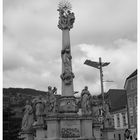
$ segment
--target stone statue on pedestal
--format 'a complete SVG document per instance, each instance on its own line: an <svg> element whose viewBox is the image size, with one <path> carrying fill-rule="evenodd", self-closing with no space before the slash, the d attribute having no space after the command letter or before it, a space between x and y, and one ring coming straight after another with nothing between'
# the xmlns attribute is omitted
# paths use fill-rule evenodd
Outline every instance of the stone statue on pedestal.
<svg viewBox="0 0 140 140"><path fill-rule="evenodd" d="M34 121L33 117L34 119L33 110L33 109L31 105L30 105L28 100L27 99L26 104L24 108L24 115L22 121L22 126L21 130L24 131L30 131L31 128Z"/></svg>
<svg viewBox="0 0 140 140"><path fill-rule="evenodd" d="M71 14L71 11L67 9L63 8L60 8L58 9L59 13L59 21L58 28L63 29L63 30L66 29L71 29L73 26L74 20L75 22L75 17L73 11Z"/></svg>
<svg viewBox="0 0 140 140"><path fill-rule="evenodd" d="M67 49L62 50L61 54L63 65L64 63L65 69L66 69L71 72L72 70L71 65L71 61L72 57L70 53L70 49L69 48L65 48Z"/></svg>
<svg viewBox="0 0 140 140"><path fill-rule="evenodd" d="M81 105L82 111L82 115L91 115L92 111L91 110L91 95L89 91L88 92L88 88L86 85L85 87L82 91L81 96Z"/></svg>
<svg viewBox="0 0 140 140"><path fill-rule="evenodd" d="M64 65L64 72L61 76L62 79L66 85L67 85L71 84L74 77L74 74L72 72L71 62L72 56L71 56L69 47L68 47L63 50L61 52L62 61Z"/></svg>
<svg viewBox="0 0 140 140"><path fill-rule="evenodd" d="M57 112L56 111L56 96L55 96L57 93L57 88L55 87L54 86L53 90L51 86L48 86L47 96L46 101L46 105L45 110L46 114L53 113Z"/></svg>
<svg viewBox="0 0 140 140"><path fill-rule="evenodd" d="M56 99L55 94L57 93L57 89L55 86L52 91L52 87L49 86L48 88L49 98L49 112L54 113L55 113L56 109Z"/></svg>
<svg viewBox="0 0 140 140"><path fill-rule="evenodd" d="M35 98L33 102L35 109L36 123L34 124L39 125L40 125L44 124L44 120L43 117L44 113L45 105L43 101L41 96L40 96L36 98Z"/></svg>
<svg viewBox="0 0 140 140"><path fill-rule="evenodd" d="M106 103L104 108L105 114L104 112L105 116L103 117L105 117L104 121L105 125L105 127L113 127L113 122L112 117L109 111L109 105L107 104Z"/></svg>

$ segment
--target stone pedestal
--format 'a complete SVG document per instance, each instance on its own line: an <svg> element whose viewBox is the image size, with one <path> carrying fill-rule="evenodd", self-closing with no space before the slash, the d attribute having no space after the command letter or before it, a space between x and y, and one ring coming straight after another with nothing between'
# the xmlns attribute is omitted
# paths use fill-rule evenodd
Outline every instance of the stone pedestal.
<svg viewBox="0 0 140 140"><path fill-rule="evenodd" d="M71 115L71 116L68 114L58 114L60 115L48 117L46 120L47 122L47 140L86 140L95 140L92 133L92 121L91 117L81 117L77 115Z"/></svg>
<svg viewBox="0 0 140 140"><path fill-rule="evenodd" d="M44 125L36 125L32 127L36 130L36 135L34 140L46 140L47 136L47 130L44 129Z"/></svg>
<svg viewBox="0 0 140 140"><path fill-rule="evenodd" d="M114 140L114 128L106 128L102 129L102 134L103 140Z"/></svg>
<svg viewBox="0 0 140 140"><path fill-rule="evenodd" d="M28 131L24 132L21 132L20 134L20 138L23 138L25 140L34 140L33 133Z"/></svg>
<svg viewBox="0 0 140 140"><path fill-rule="evenodd" d="M59 133L60 129L60 124L59 126L60 122L57 118L52 118L51 120L50 118L48 122L47 120L47 140L51 140L50 139L54 140L60 137L60 131Z"/></svg>
<svg viewBox="0 0 140 140"><path fill-rule="evenodd" d="M99 123L94 123L92 128L93 134L93 135L96 139L97 140L101 140L102 136L100 135L102 135L101 130L101 125L103 124Z"/></svg>

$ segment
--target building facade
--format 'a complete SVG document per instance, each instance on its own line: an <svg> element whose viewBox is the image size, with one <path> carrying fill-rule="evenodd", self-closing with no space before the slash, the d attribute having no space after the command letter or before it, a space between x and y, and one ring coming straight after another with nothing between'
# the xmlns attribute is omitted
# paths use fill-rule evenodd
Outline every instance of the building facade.
<svg viewBox="0 0 140 140"><path fill-rule="evenodd" d="M111 113L113 117L114 123L115 132L114 136L115 140L125 140L125 131L128 127L128 123L127 110L125 107L124 109L118 110Z"/></svg>
<svg viewBox="0 0 140 140"><path fill-rule="evenodd" d="M135 70L132 74L128 76L125 82L124 88L125 88L127 94L127 98L128 112L128 126L131 131L131 134L133 138L133 140L135 140L137 136L137 70Z"/></svg>
<svg viewBox="0 0 140 140"><path fill-rule="evenodd" d="M125 140L125 130L128 129L128 124L127 107L127 100L126 91L123 89L111 89L107 92L106 97L106 103L107 101L110 107L110 112L112 116L113 120L113 122L115 130L114 136L114 140Z"/></svg>

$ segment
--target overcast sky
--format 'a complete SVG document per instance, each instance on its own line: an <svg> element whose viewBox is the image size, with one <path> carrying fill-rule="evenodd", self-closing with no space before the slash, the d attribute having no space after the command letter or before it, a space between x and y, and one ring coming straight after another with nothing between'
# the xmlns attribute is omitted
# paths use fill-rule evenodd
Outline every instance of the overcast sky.
<svg viewBox="0 0 140 140"><path fill-rule="evenodd" d="M86 59L89 59L94 61L98 61L99 57L102 57L102 61L112 62L105 68L103 68L104 74L104 80L112 80L115 82L109 83L104 82L104 88L106 92L111 88L124 88L125 79L137 68L137 1L135 0L71 0L72 10L75 14L76 19L73 28L70 32L72 54L73 70L75 75L74 82L74 90L81 92L85 85L89 86L89 91L93 94L100 94L100 83L99 70L93 68L83 64ZM57 10L59 0L4 0L4 21L4 28L3 67L4 68L3 83L4 87L11 87L32 88L47 91L49 85L58 87L58 94L61 94L61 81L60 77L61 71L61 60L62 38L62 31L57 27L59 14Z"/></svg>

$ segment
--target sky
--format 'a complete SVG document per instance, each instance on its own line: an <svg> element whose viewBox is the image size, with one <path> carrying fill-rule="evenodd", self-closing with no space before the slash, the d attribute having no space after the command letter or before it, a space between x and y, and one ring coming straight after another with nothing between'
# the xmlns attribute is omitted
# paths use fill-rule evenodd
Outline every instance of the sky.
<svg viewBox="0 0 140 140"><path fill-rule="evenodd" d="M74 27L70 30L70 34L72 57L72 61L73 73L75 74L74 83L74 90L80 93L85 86L88 86L92 95L100 94L100 79L99 70L83 64L86 59L94 61L99 61L99 57L101 57L103 62L111 62L108 66L103 68L104 77L104 81L110 80L114 82L104 82L104 89L106 93L110 89L123 89L126 78L137 68L137 0L78 0L78 1L70 0L72 6L72 10L75 14L75 20ZM10 87L31 88L46 91L48 86L56 86L58 90L58 94L61 94L61 81L60 77L61 73L61 63L62 35L62 31L57 27L58 23L59 14L57 10L59 1L60 0L3 0L3 73L3 87L6 88Z"/></svg>

